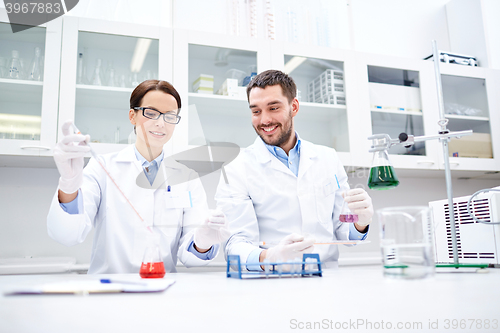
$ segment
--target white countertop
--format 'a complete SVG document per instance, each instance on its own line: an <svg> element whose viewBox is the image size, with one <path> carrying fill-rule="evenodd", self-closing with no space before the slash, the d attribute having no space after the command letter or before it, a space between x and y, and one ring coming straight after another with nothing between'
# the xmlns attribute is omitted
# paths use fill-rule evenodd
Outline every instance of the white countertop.
<svg viewBox="0 0 500 333"><path fill-rule="evenodd" d="M0 276L0 333L26 332L135 332L277 332L300 331L345 331L349 327L354 331L366 331L370 321L373 331L385 331L389 322L395 332L403 331L434 332L452 331L467 332L500 332L500 269L489 269L487 273L438 273L432 278L421 280L397 280L383 277L381 266L367 266L324 270L323 277L254 279L249 280L229 279L221 272L182 273L168 274L164 278L175 279L176 283L164 292L147 294L93 294L84 296L72 295L40 295L4 296L3 292L14 287L57 281L98 279L108 275L36 275ZM466 329L452 330L453 319L466 324ZM401 330L394 329L398 323L409 328ZM409 329L415 323L421 323L421 329ZM478 319L482 320L483 329L476 329ZM429 329L429 323L437 324L439 329ZM489 329L484 328L485 319L489 320ZM316 330L306 328L316 322ZM130 275L113 275L116 279ZM495 319L498 327L493 329Z"/></svg>

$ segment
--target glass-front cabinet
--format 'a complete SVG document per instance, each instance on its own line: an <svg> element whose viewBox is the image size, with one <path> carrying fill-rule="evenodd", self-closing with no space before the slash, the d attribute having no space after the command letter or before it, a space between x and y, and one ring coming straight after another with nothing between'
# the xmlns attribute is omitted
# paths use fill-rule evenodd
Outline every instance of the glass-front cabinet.
<svg viewBox="0 0 500 333"><path fill-rule="evenodd" d="M348 166L352 165L352 155L351 137L354 132L352 127L353 121L348 110L355 105L354 70L355 70L350 51L311 46L304 48L292 43L278 43L275 47L277 52L272 52L271 57L274 67L283 71L292 77L297 86L297 96L300 105L298 114L294 117L294 125L301 138L317 144L327 146L335 149L344 165Z"/></svg>
<svg viewBox="0 0 500 333"><path fill-rule="evenodd" d="M182 119L177 127L172 140L174 144L174 151L179 151L189 147L199 146L219 142L229 142L244 148L252 144L256 136L251 124L251 116L248 105L246 93L246 87L251 79L259 72L269 68L269 42L248 38L209 34L191 31L177 30L174 34L174 50L175 54L174 79L174 85L181 95L183 106L181 113Z"/></svg>
<svg viewBox="0 0 500 333"><path fill-rule="evenodd" d="M359 115L359 127L360 139L365 141L364 148L367 152L371 142L366 139L370 134L387 134L394 139L398 138L400 133L417 136L436 134L439 129L437 122L439 118L437 106L437 95L433 78L433 65L431 61L413 60L385 56L362 54L358 54L358 74L359 82L366 82L357 93L360 98L359 108L366 116ZM394 146L388 150L390 160L394 166L399 168L432 169L438 169L438 145L437 141L416 142L412 147ZM371 162L365 159L359 163L364 166L370 166Z"/></svg>
<svg viewBox="0 0 500 333"><path fill-rule="evenodd" d="M128 116L130 96L134 88L144 80L160 78L171 82L171 30L155 27L131 25L117 22L110 23L96 20L66 17L64 21L63 36L61 88L59 119L60 123L68 119L74 119L75 124L82 133L90 135L93 146L97 153L104 153L119 150L121 145L135 142L135 133Z"/></svg>
<svg viewBox="0 0 500 333"><path fill-rule="evenodd" d="M51 154L51 150L56 141L57 107L59 84L59 75L62 19L57 19L43 25L13 33L5 11L0 8L0 150L2 155L21 155L46 156Z"/></svg>
<svg viewBox="0 0 500 333"><path fill-rule="evenodd" d="M487 70L483 68L445 64L441 64L440 68L442 81L445 116L449 121L447 127L452 131L472 130L474 134L457 139L452 139L449 144L450 163L451 169L464 170L500 170L500 134L498 130L500 126L500 107L498 89L500 82L500 71L494 70ZM445 162L441 158L441 164Z"/></svg>

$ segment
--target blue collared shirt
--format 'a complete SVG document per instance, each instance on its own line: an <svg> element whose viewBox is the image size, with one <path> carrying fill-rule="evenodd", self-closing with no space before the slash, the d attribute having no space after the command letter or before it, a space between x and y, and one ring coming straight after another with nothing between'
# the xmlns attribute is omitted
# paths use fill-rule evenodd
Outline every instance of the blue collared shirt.
<svg viewBox="0 0 500 333"><path fill-rule="evenodd" d="M300 158L300 152L301 140L296 131L295 133L297 141L294 147L290 150L288 156L286 153L281 147L268 145L264 142L267 149L279 160L298 177L298 173Z"/></svg>
<svg viewBox="0 0 500 333"><path fill-rule="evenodd" d="M162 152L156 159L150 162L145 159L138 151L135 145L134 146L135 154L137 159L138 159L142 166L144 170L144 172L147 178L151 185L152 185L157 175L159 168L160 165L163 159L164 155L163 150Z"/></svg>
<svg viewBox="0 0 500 333"><path fill-rule="evenodd" d="M135 155L138 161L140 161L143 168L146 176L151 185L152 185L157 175L159 168L163 159L164 155L163 151L156 159L150 162L145 159L138 151L134 144ZM82 210L83 205L82 198L80 194L80 189L78 191L77 197L72 201L68 203L60 203L60 205L64 211L70 214L79 214ZM200 259L205 260L210 260L214 258L217 251L221 244L217 244L211 247L211 249L205 253L201 253L197 251L194 247L194 241L191 241L187 249L187 251L193 254Z"/></svg>

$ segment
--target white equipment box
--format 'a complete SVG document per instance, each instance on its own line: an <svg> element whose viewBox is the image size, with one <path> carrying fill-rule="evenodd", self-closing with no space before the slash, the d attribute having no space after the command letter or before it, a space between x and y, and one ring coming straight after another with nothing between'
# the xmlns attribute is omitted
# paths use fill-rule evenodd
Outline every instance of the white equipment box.
<svg viewBox="0 0 500 333"><path fill-rule="evenodd" d="M478 264L482 263L487 264L500 264L500 224L489 225L474 221L467 211L467 203L470 197L470 195L453 199L459 263L465 263ZM447 198L444 200L435 201L428 203L432 211L435 231L434 236L435 254L437 263L453 263L453 255L449 207ZM471 203L471 212L475 215L477 219L484 220L491 222L500 222L500 192L488 192L477 195Z"/></svg>

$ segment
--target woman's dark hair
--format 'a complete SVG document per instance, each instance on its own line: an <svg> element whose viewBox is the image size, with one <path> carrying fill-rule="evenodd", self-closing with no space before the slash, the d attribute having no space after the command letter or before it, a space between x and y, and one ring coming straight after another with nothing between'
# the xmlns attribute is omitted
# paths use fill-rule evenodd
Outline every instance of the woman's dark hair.
<svg viewBox="0 0 500 333"><path fill-rule="evenodd" d="M280 85L283 93L285 97L287 97L289 104L296 96L297 89L293 79L286 74L278 70L268 70L259 74L252 79L247 88L247 99L249 99L249 96L252 89L257 87L264 89L268 86Z"/></svg>
<svg viewBox="0 0 500 333"><path fill-rule="evenodd" d="M177 102L178 109L178 113L180 113L181 105L181 99L179 94L173 86L169 82L160 80L146 80L139 84L134 90L131 95L130 100L130 109L141 106L142 100L145 95L150 91L157 90L173 96Z"/></svg>

